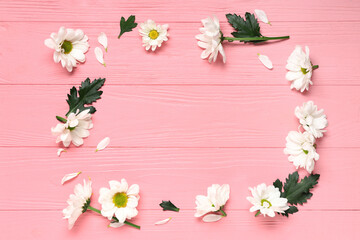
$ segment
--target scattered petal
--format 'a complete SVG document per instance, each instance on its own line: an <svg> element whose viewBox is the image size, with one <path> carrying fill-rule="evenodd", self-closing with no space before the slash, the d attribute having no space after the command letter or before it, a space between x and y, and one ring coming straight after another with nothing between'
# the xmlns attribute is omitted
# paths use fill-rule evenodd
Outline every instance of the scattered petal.
<svg viewBox="0 0 360 240"><path fill-rule="evenodd" d="M108 146L110 142L110 138L108 137L105 138L99 142L95 151L98 152L96 151L100 151L104 149Z"/></svg>
<svg viewBox="0 0 360 240"><path fill-rule="evenodd" d="M106 65L103 58L103 51L100 49L102 48L96 47L94 50L96 58L100 63L106 67Z"/></svg>
<svg viewBox="0 0 360 240"><path fill-rule="evenodd" d="M104 47L106 52L107 52L108 42L106 34L103 32L102 31L98 37L98 42Z"/></svg>
<svg viewBox="0 0 360 240"><path fill-rule="evenodd" d="M214 214L207 214L209 215L205 215L202 220L205 222L214 222L218 221L223 217L222 215Z"/></svg>
<svg viewBox="0 0 360 240"><path fill-rule="evenodd" d="M271 25L271 24L268 19L266 14L263 10L255 9L254 11L259 20L267 24Z"/></svg>
<svg viewBox="0 0 360 240"><path fill-rule="evenodd" d="M81 174L81 171L79 172L67 174L62 178L61 183L62 184L63 184L68 181L76 177L80 174Z"/></svg>
<svg viewBox="0 0 360 240"><path fill-rule="evenodd" d="M60 148L57 150L57 154L60 158L60 156L62 152L66 152L66 150L62 148Z"/></svg>
<svg viewBox="0 0 360 240"><path fill-rule="evenodd" d="M121 222L113 222L109 224L108 227L117 228L121 227L125 224Z"/></svg>
<svg viewBox="0 0 360 240"><path fill-rule="evenodd" d="M258 55L257 53L259 59L263 64L263 65L269 69L273 69L273 65L271 61L268 56L264 55L262 55L258 53Z"/></svg>
<svg viewBox="0 0 360 240"><path fill-rule="evenodd" d="M171 220L172 219L170 216L169 218L156 222L155 225L161 225L165 224Z"/></svg>

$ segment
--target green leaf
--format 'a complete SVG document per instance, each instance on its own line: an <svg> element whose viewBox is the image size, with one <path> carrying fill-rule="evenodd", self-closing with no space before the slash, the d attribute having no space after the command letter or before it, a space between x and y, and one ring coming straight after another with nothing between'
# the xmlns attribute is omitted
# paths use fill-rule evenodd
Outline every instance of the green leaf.
<svg viewBox="0 0 360 240"><path fill-rule="evenodd" d="M69 106L69 110L66 116L71 113L73 112L75 113L78 108L80 112L84 110L89 109L91 114L95 113L96 109L92 106L84 106L91 104L97 100L101 98L103 91L99 91L100 88L104 85L105 79L106 78L101 78L93 80L92 83L88 77L86 80L82 82L80 88L79 86L79 91L77 90L75 86L74 87L70 89L70 94L66 95L68 96L67 102Z"/></svg>
<svg viewBox="0 0 360 240"><path fill-rule="evenodd" d="M297 212L298 212L298 208L295 206L290 206L288 210L285 211L285 213L281 213L282 215L287 217L290 215L288 214L293 214Z"/></svg>
<svg viewBox="0 0 360 240"><path fill-rule="evenodd" d="M135 23L135 16L133 15L131 15L126 21L124 17L121 17L120 24L120 33L118 37L119 38L126 32L130 32L139 24Z"/></svg>
<svg viewBox="0 0 360 240"><path fill-rule="evenodd" d="M163 209L163 211L170 210L168 211L172 211L179 212L180 209L176 207L173 203L170 202L172 201L161 201L163 202L159 204Z"/></svg>
<svg viewBox="0 0 360 240"><path fill-rule="evenodd" d="M309 176L304 177L300 182L298 182L299 178L298 172L294 172L293 174L289 174L289 175L285 182L283 191L281 195L281 196L286 198L288 199L288 203L293 205L302 204L307 202L308 201L306 200L311 198L313 194L309 191L318 183L318 180L320 176L319 174L312 174Z"/></svg>
<svg viewBox="0 0 360 240"><path fill-rule="evenodd" d="M280 191L281 192L282 192L283 184L278 178L273 184L273 186L279 189Z"/></svg>
<svg viewBox="0 0 360 240"><path fill-rule="evenodd" d="M255 15L248 12L246 12L245 15L245 19L240 16L241 15L233 14L227 14L226 16L228 20L228 21L231 25L236 31L232 32L231 34L235 37L239 38L254 37L261 37L260 28L258 21L255 17ZM251 42L246 40L242 40L242 42ZM254 42L260 42L263 40L258 40L260 41L251 41Z"/></svg>

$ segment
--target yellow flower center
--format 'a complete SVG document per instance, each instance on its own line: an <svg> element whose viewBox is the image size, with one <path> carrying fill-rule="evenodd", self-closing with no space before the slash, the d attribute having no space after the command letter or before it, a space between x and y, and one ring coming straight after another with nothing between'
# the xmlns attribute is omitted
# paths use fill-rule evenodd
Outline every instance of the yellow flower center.
<svg viewBox="0 0 360 240"><path fill-rule="evenodd" d="M268 200L264 199L262 199L261 202L261 206L268 208L270 208L272 205Z"/></svg>
<svg viewBox="0 0 360 240"><path fill-rule="evenodd" d="M61 47L64 51L65 55L66 54L70 53L73 47L72 43L69 41L65 40L62 44Z"/></svg>
<svg viewBox="0 0 360 240"><path fill-rule="evenodd" d="M113 197L113 203L114 203L116 207L121 208L123 208L127 206L128 196L127 197L126 193L122 192L120 192L116 193Z"/></svg>
<svg viewBox="0 0 360 240"><path fill-rule="evenodd" d="M301 68L302 73L305 75L310 71L305 68Z"/></svg>
<svg viewBox="0 0 360 240"><path fill-rule="evenodd" d="M154 40L158 38L159 34L160 33L156 30L152 30L150 31L148 36L152 39Z"/></svg>

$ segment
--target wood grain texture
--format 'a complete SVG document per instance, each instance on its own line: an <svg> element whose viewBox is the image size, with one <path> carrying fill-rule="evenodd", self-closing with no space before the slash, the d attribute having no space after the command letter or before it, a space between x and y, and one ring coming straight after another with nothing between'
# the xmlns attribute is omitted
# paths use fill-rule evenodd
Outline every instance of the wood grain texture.
<svg viewBox="0 0 360 240"><path fill-rule="evenodd" d="M145 210L161 210L158 204L163 200L171 200L182 209L193 210L195 206L195 196L199 194L206 194L207 187L213 183L228 183L231 187L231 197L226 207L230 213L234 210L249 210L250 204L245 198L250 195L248 187L257 185L264 182L270 184L278 178L284 180L290 172L295 171L295 167L289 163L281 148L182 148L110 148L95 154L93 148L70 149L59 158L56 154L56 148L32 148L0 148L0 171L4 180L0 182L0 187L5 194L0 195L0 210L22 209L27 210L63 209L66 205L65 200L73 190L74 184L81 183L83 179L91 178L93 182L93 201L95 206L100 206L97 202L100 188L108 185L108 180L126 178L130 184L135 183L139 184L141 198L139 206L140 211ZM360 196L360 191L349 191L345 186L350 183L358 182L357 172L360 166L358 159L360 149L319 149L320 159L316 165L315 172L321 175L319 183L312 191L315 196L299 210L350 210L358 209L358 200ZM82 171L81 175L62 186L59 182L66 173ZM304 176L305 172L301 170L300 174ZM254 215L247 212L243 214Z"/></svg>
<svg viewBox="0 0 360 240"><path fill-rule="evenodd" d="M235 0L225 0L220 2L217 0L210 0L203 2L188 0L181 1L171 0L165 2L161 1L147 0L128 1L122 0L111 0L107 1L89 0L78 1L66 0L59 1L51 0L26 1L16 0L8 1L0 0L0 21L29 21L33 20L45 22L51 21L62 22L75 22L80 21L87 22L98 21L105 22L107 21L118 22L121 16L127 16L131 14L136 14L140 19L151 18L159 18L174 22L179 22L198 21L199 17L203 17L213 14L219 15L231 12L242 13L246 11L252 11L257 8L263 8L271 17L271 21L285 21L289 22L300 21L307 21L311 22L322 21L355 21L360 20L359 12L360 8L360 1L347 0L339 1L317 0L318 1L307 0L301 1L300 5L298 1L290 0L280 0L276 1L256 0L239 1Z"/></svg>
<svg viewBox="0 0 360 240"><path fill-rule="evenodd" d="M274 219L260 217L256 218L251 214L246 211L233 211L227 217L216 223L205 224L201 222L193 217L193 211L183 211L179 214L150 210L151 211L144 210L137 217L135 223L141 224L142 228L140 231L126 226L118 229L107 228L108 220L90 212L80 217L78 222L72 231L68 231L65 221L61 219L61 215L60 211L29 211L23 212L21 216L23 221L32 224L23 224L20 232L19 229L19 224L17 216L12 212L5 211L0 212L0 218L8 220L0 225L0 230L4 239L27 239L46 240L50 237L58 239L154 239L190 240L204 238L211 240L224 239L238 239L233 236L248 236L255 240L271 239L290 239L299 240L308 238L315 239L324 239L324 235L331 236L326 239L339 239L343 238L352 240L357 238L356 234L360 217L360 211L355 211L351 212L335 211L326 212L320 211L303 211L288 219L279 217ZM154 222L170 216L174 217L168 224L160 226L155 226ZM309 219L314 222L309 228Z"/></svg>
<svg viewBox="0 0 360 240"><path fill-rule="evenodd" d="M290 40L253 45L249 44L225 44L224 48L227 56L227 65L220 62L211 65L205 60L200 59L201 49L197 46L195 35L199 33L199 29L201 16L197 23L170 23L170 40L154 53L145 51L141 44L141 40L137 28L120 39L116 39L120 28L118 22L106 23L101 22L59 23L46 23L31 22L31 28L21 23L5 22L0 24L0 45L5 46L0 54L0 61L4 69L11 69L11 71L0 71L0 84L78 84L87 77L103 76L108 78L107 85L161 84L170 85L179 84L196 85L203 84L265 86L272 85L291 86L285 78L286 72L285 68L286 60L296 45L308 45L310 49L312 62L321 66L314 72L313 81L315 86L342 85L359 85L358 80L360 76L356 63L360 61L359 55L354 53L360 52L360 45L355 41L349 41L345 44L337 45L347 39L356 39L360 33L360 22L351 23L351 31L343 27L344 23L338 22L285 22L275 23L271 26L262 23L262 34L270 36L277 36L290 35ZM85 64L81 64L74 72L70 73L60 65L53 62L52 51L44 45L44 40L49 37L51 32L57 32L61 25L73 28L80 28L89 36L91 47L86 55L87 59ZM106 68L97 62L94 53L94 48L99 45L97 38L101 30L109 36L109 51L105 55ZM270 71L263 66L258 59L257 53L268 55L273 62L275 68ZM232 31L227 23L222 23L222 29L227 36ZM27 38L27 44L22 43ZM224 21L226 16L221 16Z"/></svg>
<svg viewBox="0 0 360 240"><path fill-rule="evenodd" d="M321 108L325 108L330 124L327 130L326 137L320 140L318 147L360 147L360 140L358 136L360 129L360 109L358 105L360 101L360 87L313 87L310 94L301 95L289 90L287 86L269 86L253 87L231 86L105 86L102 98L96 105L97 111L93 118L94 124L90 137L85 141L84 146L96 146L101 139L107 136L111 137L113 146L130 147L285 147L285 138L289 131L298 129L299 123L294 114L294 108L311 99ZM55 86L13 86L0 86L0 108L10 116L18 116L15 122L13 117L0 118L0 125L7 127L0 132L0 146L56 146L55 139L50 132L50 128L57 124L56 115L66 114L68 108L65 99L70 87L65 85Z"/></svg>
<svg viewBox="0 0 360 240"><path fill-rule="evenodd" d="M360 62L358 40L360 35L360 1L348 0L286 0L237 0L179 1L135 0L84 0L78 1L62 0L0 0L0 190L0 239L51 239L55 240L72 239L237 239L358 239L358 228L360 217L358 180L360 148L360 75L358 69ZM283 153L285 138L290 130L297 130L298 122L294 115L295 107L311 99L328 115L329 123L325 137L317 142L320 158L315 167L315 172L321 175L319 184L313 189L314 197L300 208L300 212L288 218L255 218L249 211L250 203L245 199L249 194L248 188L264 182L270 184L277 178L283 179L295 169ZM133 221L143 227L141 231L127 227L116 229L107 228L108 221L93 213L85 213L79 220L72 231L68 231L61 212L75 184L90 176L93 181L92 205L99 207L97 201L99 188L107 185L108 180L125 178L131 183L140 184L141 196L138 215ZM224 44L228 62L211 64L200 59L201 50L197 45L195 38L202 19L213 14L219 16L222 31L227 35L232 31L225 19L225 13L243 13L257 8L265 10L273 26L261 23L261 33L266 36L291 35L290 40L254 45ZM67 113L66 96L71 86L78 85L87 78L107 77L103 98L95 105L99 111L93 116L94 128L82 147L71 147L60 158L56 156L57 145L49 130L58 123L54 116ZM53 61L51 50L44 46L44 40L61 26L82 29L89 37L90 49L86 56L87 61L71 74ZM301 94L291 90L285 78L285 63L296 44L310 46L312 62L321 66L313 74L313 85L307 93ZM195 196L206 193L206 188L213 183L228 183L231 187L231 196L226 208L228 217L216 223L206 224L194 218ZM135 14L138 23L150 18L161 24L170 23L170 40L154 53L144 51L137 29L117 39L120 17ZM109 36L109 52L105 55L106 69L97 62L94 55L98 34L103 31ZM160 201L169 199L181 208L181 213L163 212L158 205ZM274 70L268 71L257 59L257 53L265 54L274 62ZM111 138L110 147L100 152L93 152L97 143L107 135ZM64 174L81 170L83 174L62 186L60 181ZM166 226L154 226L154 222L170 217L174 217ZM307 174L300 169L301 176Z"/></svg>

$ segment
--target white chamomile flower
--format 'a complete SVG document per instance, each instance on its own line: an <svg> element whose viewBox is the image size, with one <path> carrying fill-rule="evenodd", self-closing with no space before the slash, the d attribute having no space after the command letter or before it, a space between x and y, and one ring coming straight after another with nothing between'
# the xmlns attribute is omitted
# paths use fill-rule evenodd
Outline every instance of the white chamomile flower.
<svg viewBox="0 0 360 240"><path fill-rule="evenodd" d="M92 193L91 181L88 181L88 182L84 180L84 185L80 184L77 184L74 189L74 194L71 194L68 199L67 202L69 206L64 209L63 210L64 219L68 219L68 226L70 230L74 225L77 220L80 216L80 215L86 211L90 203L90 200Z"/></svg>
<svg viewBox="0 0 360 240"><path fill-rule="evenodd" d="M138 206L139 194L139 186L136 184L134 184L129 187L127 181L122 178L121 182L113 180L109 181L110 189L106 188L100 188L100 195L98 201L102 205L101 214L111 220L115 214L115 216L119 221L119 223L125 223L126 219L130 219L134 217L138 214L138 210L135 208Z"/></svg>
<svg viewBox="0 0 360 240"><path fill-rule="evenodd" d="M247 197L247 199L250 203L254 205L250 208L250 212L254 212L259 211L264 217L267 215L270 217L275 217L275 212L280 213L284 213L289 207L287 203L288 202L287 198L281 198L280 195L281 195L280 190L272 185L268 186L264 183L263 183L253 188L249 188L252 194L252 197Z"/></svg>
<svg viewBox="0 0 360 240"><path fill-rule="evenodd" d="M319 159L319 155L316 151L315 144L315 138L311 133L306 131L302 133L295 131L290 131L286 139L287 143L286 144L286 148L284 149L284 153L289 155L288 160L294 164L298 168L304 168L311 174L314 168L315 162Z"/></svg>
<svg viewBox="0 0 360 240"><path fill-rule="evenodd" d="M223 212L223 208L227 201L228 201L230 193L230 186L227 184L220 185L216 184L211 185L213 186L208 187L207 194L207 196L199 195L196 196L196 212L194 216L196 217L200 217L210 212L216 212L220 211L225 217L227 215Z"/></svg>
<svg viewBox="0 0 360 240"><path fill-rule="evenodd" d="M326 132L325 127L327 127L328 121L323 109L319 110L318 110L316 105L311 101L309 101L304 103L302 107L296 107L295 112L296 117L299 118L300 122L305 130L309 132L316 138L318 138L323 137L323 133Z"/></svg>
<svg viewBox="0 0 360 240"><path fill-rule="evenodd" d="M309 85L312 85L313 83L311 80L313 69L318 68L318 65L313 66L310 60L309 54L309 50L308 46L305 46L305 52L303 51L301 46L296 46L295 49L288 58L286 68L288 71L286 75L286 79L292 82L291 85L291 89L295 88L295 89L300 91L309 90Z"/></svg>
<svg viewBox="0 0 360 240"><path fill-rule="evenodd" d="M57 126L51 129L52 135L57 136L56 143L62 142L65 147L69 146L71 142L76 146L79 146L83 144L83 138L89 137L89 131L93 126L91 118L91 114L89 113L89 109L79 112L79 110L76 111L76 113L70 113L66 119L62 119L67 122L57 124Z"/></svg>
<svg viewBox="0 0 360 240"><path fill-rule="evenodd" d="M66 68L70 72L72 72L74 66L75 68L79 61L81 63L85 62L85 54L88 50L89 47L88 38L82 30L78 29L74 30L75 29L68 29L64 27L60 27L58 33L52 33L49 39L46 39L44 43L48 47L54 50L53 58L56 63L59 63L61 60L62 67Z"/></svg>
<svg viewBox="0 0 360 240"><path fill-rule="evenodd" d="M199 47L204 49L202 53L201 54L201 58L204 59L208 58L209 63L214 62L215 62L217 58L219 51L222 56L223 60L223 64L224 63L226 62L226 58L224 50L222 44L222 39L223 35L220 29L220 26L218 18L215 15L212 20L211 16L207 18L202 20L203 27L199 29L201 33L201 34L196 35L196 40L197 38Z"/></svg>
<svg viewBox="0 0 360 240"><path fill-rule="evenodd" d="M163 42L168 40L168 36L169 36L167 32L168 28L168 24L161 25L157 25L154 21L149 19L143 23L140 24L139 32L142 37L142 39L143 45L147 51L151 48L152 51L155 51L157 47L161 47L161 46Z"/></svg>

